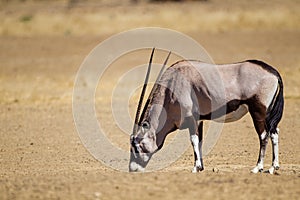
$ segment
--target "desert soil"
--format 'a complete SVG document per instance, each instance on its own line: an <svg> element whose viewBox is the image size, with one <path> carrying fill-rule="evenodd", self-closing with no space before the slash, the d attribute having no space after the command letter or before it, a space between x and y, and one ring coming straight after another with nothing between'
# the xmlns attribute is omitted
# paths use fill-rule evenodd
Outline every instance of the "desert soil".
<svg viewBox="0 0 300 200"><path fill-rule="evenodd" d="M1 2L0 68L0 199L300 199L300 141L298 137L300 128L300 60L299 55L300 45L299 2L290 0L284 2L272 1L267 4L260 1L219 1L154 4L143 2L133 6L129 1L120 5L104 1L104 6L93 1L67 8L65 0L55 3L30 1L21 3L17 1ZM282 75L285 87L285 107L283 119L280 124L280 169L276 175L264 174L251 174L250 170L257 161L259 144L249 114L237 122L225 125L220 138L212 151L204 159L205 171L195 174L190 173L193 163L193 153L190 147L179 159L168 167L159 171L146 173L131 173L121 172L107 167L93 157L85 148L81 142L75 127L72 111L72 93L76 74L86 55L98 44L114 34L134 27L157 26L178 30L190 36L202 45L217 63L235 62L253 58L262 60L276 67ZM111 116L110 109L102 109L99 117L105 127L110 127L108 138L117 140L126 148L129 140L115 127L114 121L105 120L105 116ZM148 53L138 58L125 60L121 63L129 69L143 61L148 62ZM110 100L97 101L96 109L110 107ZM265 167L271 166L271 145L268 145ZM108 79L106 90L111 91L116 83ZM131 101L130 109L133 114L136 102ZM108 73L121 74L117 70Z"/></svg>

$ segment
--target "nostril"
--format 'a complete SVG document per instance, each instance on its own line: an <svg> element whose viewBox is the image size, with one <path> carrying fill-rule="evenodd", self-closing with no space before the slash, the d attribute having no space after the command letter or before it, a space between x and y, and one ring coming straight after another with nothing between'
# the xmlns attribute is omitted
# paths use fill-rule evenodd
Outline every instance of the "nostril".
<svg viewBox="0 0 300 200"><path fill-rule="evenodd" d="M137 137L133 139L135 140L134 141L138 144L144 139L141 137Z"/></svg>

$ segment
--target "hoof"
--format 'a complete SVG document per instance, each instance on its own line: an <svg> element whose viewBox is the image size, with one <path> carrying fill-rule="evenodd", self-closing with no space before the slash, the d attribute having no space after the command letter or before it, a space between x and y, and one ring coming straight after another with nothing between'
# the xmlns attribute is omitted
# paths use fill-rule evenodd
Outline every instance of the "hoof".
<svg viewBox="0 0 300 200"><path fill-rule="evenodd" d="M192 169L192 173L196 173L204 170L204 167L200 166L196 166Z"/></svg>
<svg viewBox="0 0 300 200"><path fill-rule="evenodd" d="M276 172L279 168L279 166L274 166L276 167L272 166L267 172L266 170L266 173L273 174L277 173Z"/></svg>
<svg viewBox="0 0 300 200"><path fill-rule="evenodd" d="M219 169L215 167L211 170L215 173L218 173L219 171Z"/></svg>
<svg viewBox="0 0 300 200"><path fill-rule="evenodd" d="M275 168L272 166L268 171L269 174L274 174Z"/></svg>
<svg viewBox="0 0 300 200"><path fill-rule="evenodd" d="M263 170L263 168L258 168L257 166L251 170L251 173L257 174L258 172L262 172Z"/></svg>

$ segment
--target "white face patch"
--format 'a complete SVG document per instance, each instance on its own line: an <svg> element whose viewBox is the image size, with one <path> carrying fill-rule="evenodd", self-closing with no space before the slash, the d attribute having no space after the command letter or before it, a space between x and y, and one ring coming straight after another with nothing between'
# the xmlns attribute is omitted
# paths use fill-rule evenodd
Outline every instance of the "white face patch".
<svg viewBox="0 0 300 200"><path fill-rule="evenodd" d="M157 148L156 141L154 138L149 138L148 134L146 134L142 140L140 144L142 148L143 149L144 149L150 153L152 153L156 151L158 147Z"/></svg>

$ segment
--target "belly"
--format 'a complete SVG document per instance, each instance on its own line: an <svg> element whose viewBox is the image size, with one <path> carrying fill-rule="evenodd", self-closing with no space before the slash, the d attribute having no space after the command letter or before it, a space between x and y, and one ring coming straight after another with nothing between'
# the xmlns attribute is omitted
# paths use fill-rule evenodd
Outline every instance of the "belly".
<svg viewBox="0 0 300 200"><path fill-rule="evenodd" d="M236 121L240 119L245 115L247 114L248 110L248 106L244 104L241 105L235 110L221 117L214 119L213 121L222 123L225 122L225 123L232 122Z"/></svg>

